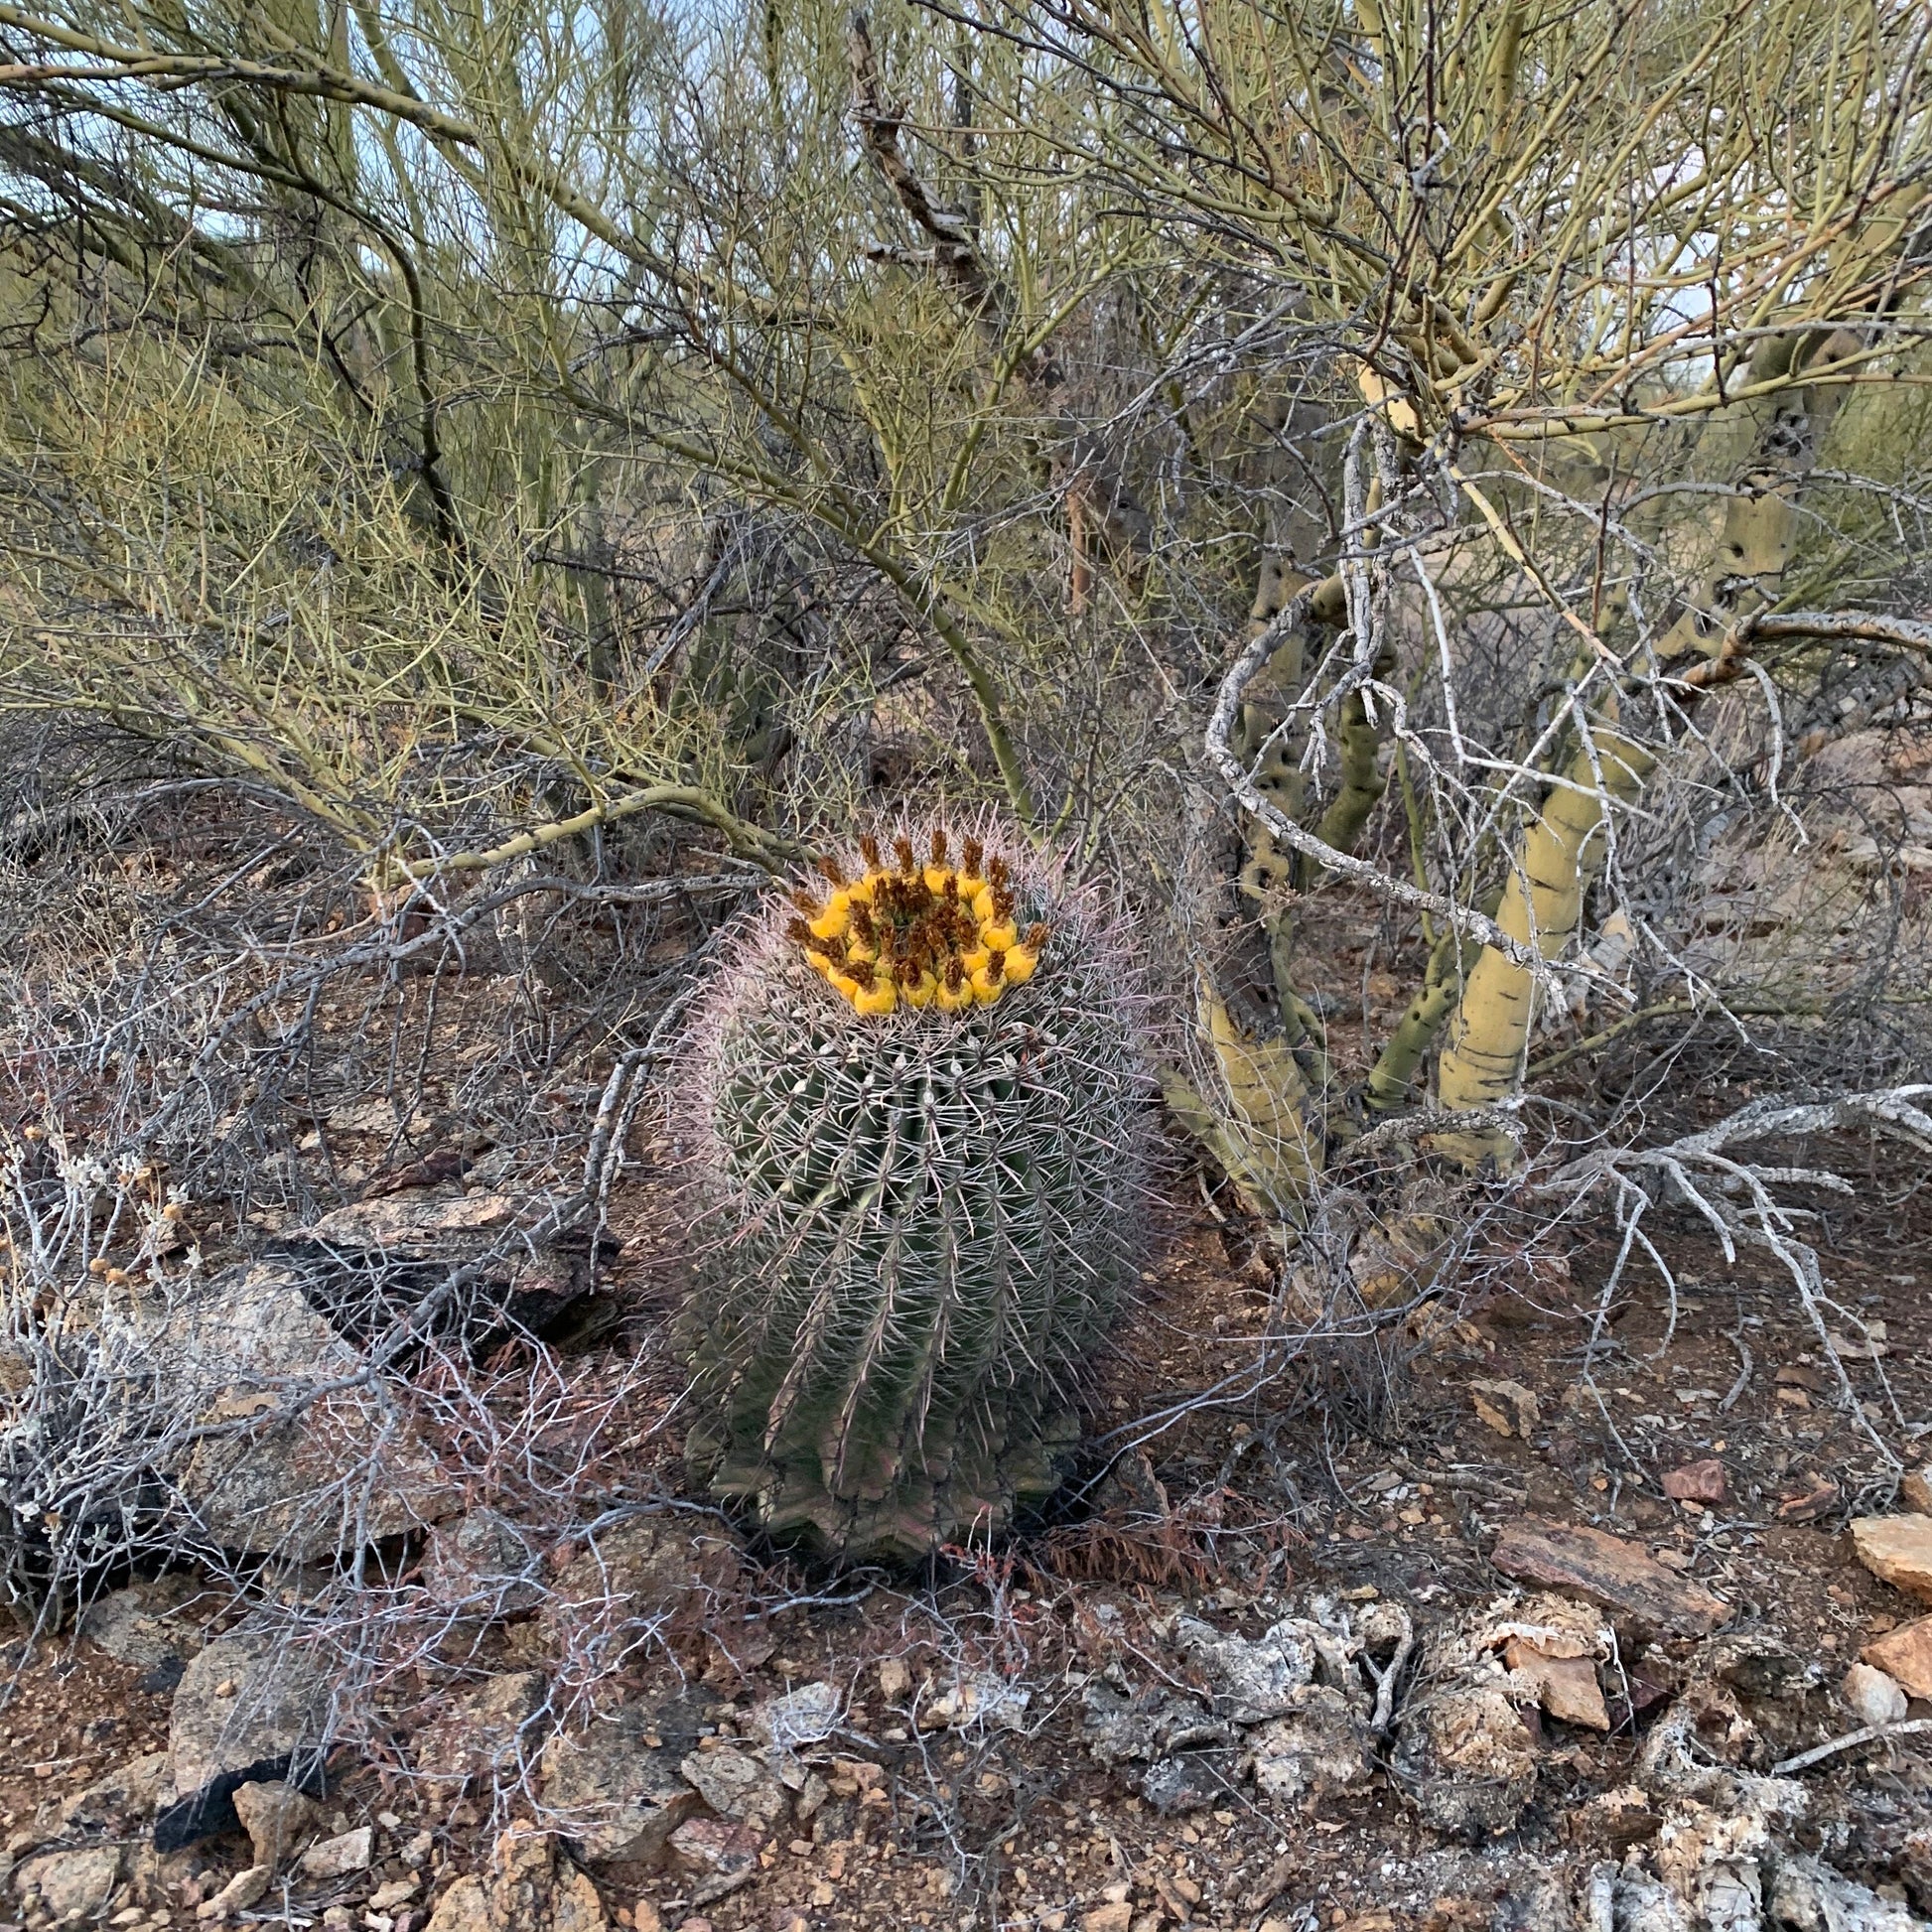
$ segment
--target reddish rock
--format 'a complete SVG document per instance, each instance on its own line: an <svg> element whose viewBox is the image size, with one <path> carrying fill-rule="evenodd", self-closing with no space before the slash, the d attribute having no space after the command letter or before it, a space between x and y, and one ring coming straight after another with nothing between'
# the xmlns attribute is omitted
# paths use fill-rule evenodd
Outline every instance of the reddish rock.
<svg viewBox="0 0 1932 1932"><path fill-rule="evenodd" d="M1714 1456L1688 1463L1666 1473L1661 1480L1665 1494L1674 1500L1716 1504L1725 1500L1726 1493L1725 1471L1723 1462Z"/></svg>
<svg viewBox="0 0 1932 1932"><path fill-rule="evenodd" d="M1729 1605L1690 1579L1672 1574L1638 1545L1591 1528L1527 1517L1505 1527L1490 1558L1492 1565L1506 1576L1575 1594L1654 1631L1699 1636L1708 1635L1730 1616Z"/></svg>
<svg viewBox="0 0 1932 1932"><path fill-rule="evenodd" d="M711 1817L698 1817L679 1825L669 1836L668 1847L672 1866L695 1881L690 1902L701 1906L750 1884L758 1876L762 1839L749 1826Z"/></svg>
<svg viewBox="0 0 1932 1932"><path fill-rule="evenodd" d="M1781 1501L1776 1512L1780 1521L1795 1524L1813 1522L1834 1510L1841 1500L1841 1491L1836 1483L1818 1476L1805 1491L1786 1496Z"/></svg>

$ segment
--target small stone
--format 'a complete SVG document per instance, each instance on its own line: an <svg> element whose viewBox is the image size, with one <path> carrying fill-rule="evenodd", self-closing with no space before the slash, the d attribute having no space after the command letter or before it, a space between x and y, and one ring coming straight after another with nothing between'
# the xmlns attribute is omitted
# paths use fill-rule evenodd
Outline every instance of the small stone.
<svg viewBox="0 0 1932 1932"><path fill-rule="evenodd" d="M1592 1658L1585 1656L1554 1656L1532 1642L1519 1638L1511 1640L1503 1652L1506 1666L1534 1686L1540 1706L1553 1719L1607 1732L1611 1724Z"/></svg>
<svg viewBox="0 0 1932 1932"><path fill-rule="evenodd" d="M1780 1521L1793 1524L1813 1522L1827 1515L1837 1508L1842 1496L1838 1484L1824 1477L1813 1476L1804 1490L1783 1496L1776 1511Z"/></svg>
<svg viewBox="0 0 1932 1932"><path fill-rule="evenodd" d="M314 1831L319 1813L313 1800L283 1782L250 1782L236 1787L231 1798L237 1818L250 1839L254 1863L275 1871L294 1847Z"/></svg>
<svg viewBox="0 0 1932 1932"><path fill-rule="evenodd" d="M880 1661L877 1667L877 1677L881 1695L888 1705L897 1705L902 1702L910 1686L910 1672L901 1658L888 1657Z"/></svg>
<svg viewBox="0 0 1932 1932"><path fill-rule="evenodd" d="M557 1735L546 1746L542 1760L544 1805L570 1821L582 1857L593 1863L652 1863L661 1856L674 1831L699 1809L700 1798L679 1773L680 1760L691 1750L714 1705L702 1693L690 1692L671 1698L623 1706L579 1731Z"/></svg>
<svg viewBox="0 0 1932 1932"><path fill-rule="evenodd" d="M1673 1500L1716 1504L1724 1500L1726 1494L1725 1466L1715 1455L1685 1464L1664 1474L1662 1484L1665 1494Z"/></svg>
<svg viewBox="0 0 1932 1932"><path fill-rule="evenodd" d="M1122 1900L1113 1901L1085 1914L1081 1921L1082 1932L1131 1932L1134 1916L1132 1905Z"/></svg>
<svg viewBox="0 0 1932 1932"><path fill-rule="evenodd" d="M663 1932L662 1916L656 1904L648 1898L639 1898L632 1907L632 1932Z"/></svg>
<svg viewBox="0 0 1932 1932"><path fill-rule="evenodd" d="M299 1868L304 1877L318 1881L340 1878L367 1868L373 1857L373 1827L363 1826L312 1846L299 1860Z"/></svg>
<svg viewBox="0 0 1932 1932"><path fill-rule="evenodd" d="M759 1875L759 1835L746 1825L718 1818L690 1818L670 1833L666 1847L673 1864L695 1881L690 1900L695 1904L706 1904L748 1885Z"/></svg>
<svg viewBox="0 0 1932 1932"><path fill-rule="evenodd" d="M1919 1514L1932 1515L1932 1476L1924 1468L1906 1472L1899 1485L1899 1499L1906 1509Z"/></svg>
<svg viewBox="0 0 1932 1932"><path fill-rule="evenodd" d="M768 1921L771 1932L811 1932L808 1915L796 1906L780 1906L772 1910Z"/></svg>
<svg viewBox="0 0 1932 1932"><path fill-rule="evenodd" d="M1881 1580L1925 1600L1932 1600L1932 1515L1906 1514L1856 1519L1850 1524L1859 1561Z"/></svg>
<svg viewBox="0 0 1932 1932"><path fill-rule="evenodd" d="M390 1881L378 1887L368 1900L369 1908L379 1912L391 1912L404 1905L412 1898L420 1882L415 1874Z"/></svg>
<svg viewBox="0 0 1932 1932"><path fill-rule="evenodd" d="M1908 1704L1906 1693L1895 1679L1870 1664L1862 1662L1851 1665L1841 1684L1841 1694L1846 1704L1863 1725L1876 1726L1898 1722L1906 1717Z"/></svg>
<svg viewBox="0 0 1932 1932"><path fill-rule="evenodd" d="M1923 1617L1899 1626L1864 1647L1861 1653L1863 1660L1887 1674L1900 1685L1910 1697L1932 1700L1932 1617Z"/></svg>
<svg viewBox="0 0 1932 1932"><path fill-rule="evenodd" d="M487 1889L480 1877L465 1874L457 1878L438 1900L425 1932L498 1932L489 1909ZM345 1912L341 1922L345 1932L351 1921ZM330 1914L325 1914L324 1927L329 1927Z"/></svg>
<svg viewBox="0 0 1932 1932"><path fill-rule="evenodd" d="M1519 1382L1508 1380L1476 1380L1469 1384L1472 1403L1478 1418L1488 1427L1504 1437L1514 1436L1527 1440L1540 1420L1540 1407L1535 1393Z"/></svg>
<svg viewBox="0 0 1932 1932"><path fill-rule="evenodd" d="M224 1919L255 1904L269 1888L274 1873L269 1865L259 1863L240 1870L213 1896L197 1907L197 1920L209 1921Z"/></svg>

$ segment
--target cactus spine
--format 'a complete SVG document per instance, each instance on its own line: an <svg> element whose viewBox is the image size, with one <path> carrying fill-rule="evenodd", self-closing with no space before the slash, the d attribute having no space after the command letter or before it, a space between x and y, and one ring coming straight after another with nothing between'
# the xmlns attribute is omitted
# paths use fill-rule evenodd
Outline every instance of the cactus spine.
<svg viewBox="0 0 1932 1932"><path fill-rule="evenodd" d="M954 864L943 829L882 851L865 840L863 869L829 866L826 892L774 899L739 938L696 1027L681 1085L701 1209L704 1273L681 1326L696 1376L688 1457L714 1494L749 1505L774 1537L864 1559L919 1559L945 1542L983 1538L1053 1489L1078 1431L1077 1398L1135 1273L1143 1203L1146 1111L1138 1017L1116 936L1096 908L1026 860L965 839Z"/></svg>

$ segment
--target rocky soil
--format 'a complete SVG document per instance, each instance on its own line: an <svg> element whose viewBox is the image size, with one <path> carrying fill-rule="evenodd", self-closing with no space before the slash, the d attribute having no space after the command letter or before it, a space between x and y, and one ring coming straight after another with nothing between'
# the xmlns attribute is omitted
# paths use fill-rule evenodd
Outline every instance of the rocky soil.
<svg viewBox="0 0 1932 1932"><path fill-rule="evenodd" d="M1932 1396L1932 1331L1903 1217L1876 1190L1839 1213L1833 1269L1852 1321L1822 1342L1769 1275L1727 1266L1687 1220L1672 1233L1681 1297L1622 1300L1588 1385L1577 1370L1605 1257L1587 1242L1436 1323L1375 1402L1310 1384L1299 1401L1170 1404L1163 1392L1214 1387L1267 1321L1267 1286L1207 1221L1175 1230L1099 1409L1127 1425L1054 1521L998 1554L962 1552L927 1580L809 1576L755 1550L677 1491L674 1371L649 1367L665 1304L659 1240L634 1219L621 1257L525 1242L517 1269L478 1268L478 1290L559 1321L583 1375L621 1362L596 1441L650 1444L583 1516L551 1521L512 1480L453 1479L436 1427L387 1427L383 1482L356 1500L330 1483L367 1460L373 1385L179 1468L254 1580L241 1593L201 1566L118 1580L62 1638L16 1643L0 1790L14 1924L271 1924L372 1932L818 1931L879 1925L1150 1932L1191 1924L1295 1932L1316 1925L1582 1928L1905 1928L1932 1920L1932 1494L1921 1462ZM280 1376L365 1361L399 1280L530 1209L447 1176L275 1239L175 1304L166 1343L199 1365L198 1406L246 1406ZM594 1284L619 1323L564 1319Z"/></svg>

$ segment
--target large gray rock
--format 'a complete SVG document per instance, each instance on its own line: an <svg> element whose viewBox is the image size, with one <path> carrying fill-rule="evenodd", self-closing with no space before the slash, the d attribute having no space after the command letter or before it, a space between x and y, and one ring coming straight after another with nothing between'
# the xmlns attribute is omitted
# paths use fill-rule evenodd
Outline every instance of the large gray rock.
<svg viewBox="0 0 1932 1932"><path fill-rule="evenodd" d="M450 1694L444 1705L411 1740L417 1771L438 1783L456 1783L515 1768L522 1750L534 1748L534 1740L525 1741L524 1728L543 1708L549 1691L543 1672L532 1671L494 1676Z"/></svg>
<svg viewBox="0 0 1932 1932"><path fill-rule="evenodd" d="M194 1610L213 1611L226 1598L207 1589L187 1575L172 1573L149 1582L138 1583L95 1599L80 1615L77 1632L114 1660L145 1670L191 1655L203 1646L204 1632Z"/></svg>
<svg viewBox="0 0 1932 1932"><path fill-rule="evenodd" d="M364 1358L309 1304L296 1268L258 1262L214 1275L176 1305L156 1339L155 1352L179 1403L197 1415L203 1433L175 1476L181 1493L212 1538L226 1548L301 1564L327 1562L362 1544L423 1528L460 1508L460 1491L436 1467L433 1455L378 1385L336 1387L314 1401L298 1402L304 1384L320 1387L352 1382L364 1372Z"/></svg>
<svg viewBox="0 0 1932 1932"><path fill-rule="evenodd" d="M165 1798L172 1796L172 1757L167 1751L145 1754L106 1774L64 1802L59 1815L63 1832L127 1837L154 1817Z"/></svg>
<svg viewBox="0 0 1932 1932"><path fill-rule="evenodd" d="M215 1639L191 1663L175 1694L171 1715L170 1753L175 1801L155 1819L154 1842L159 1851L177 1850L210 1834L240 1829L232 1794L242 1783L283 1781L305 1790L319 1787L331 1698L327 1677L311 1653L257 1631Z"/></svg>
<svg viewBox="0 0 1932 1932"><path fill-rule="evenodd" d="M680 1768L695 1744L709 1705L700 1694L687 1693L677 1698L622 1707L578 1731L554 1738L543 1755L543 1798L545 1807L566 1815L582 1857L589 1863L657 1863L676 1828L700 1809L700 1799Z"/></svg>
<svg viewBox="0 0 1932 1932"><path fill-rule="evenodd" d="M302 1269L310 1292L345 1332L365 1340L460 1266L472 1274L462 1312L547 1332L595 1288L596 1265L616 1248L601 1245L596 1253L586 1232L551 1229L557 1203L540 1196L525 1199L464 1186L454 1177L431 1185L410 1186L334 1209L306 1228L283 1231L275 1252Z"/></svg>
<svg viewBox="0 0 1932 1932"><path fill-rule="evenodd" d="M538 1558L525 1531L493 1510L476 1509L433 1530L422 1563L421 1581L428 1597L439 1607L482 1618L501 1617L534 1608L542 1599L543 1587L534 1575Z"/></svg>
<svg viewBox="0 0 1932 1932"><path fill-rule="evenodd" d="M539 1617L551 1650L565 1652L574 1635L604 1619L662 1618L700 1627L714 1598L737 1581L744 1561L736 1544L687 1516L664 1514L634 1516L590 1541L555 1580Z"/></svg>
<svg viewBox="0 0 1932 1932"><path fill-rule="evenodd" d="M117 1846L101 1846L77 1850L53 1852L28 1861L13 1873L13 1887L30 1912L37 1906L54 1919L91 1918L108 1902L121 1873L121 1852Z"/></svg>

